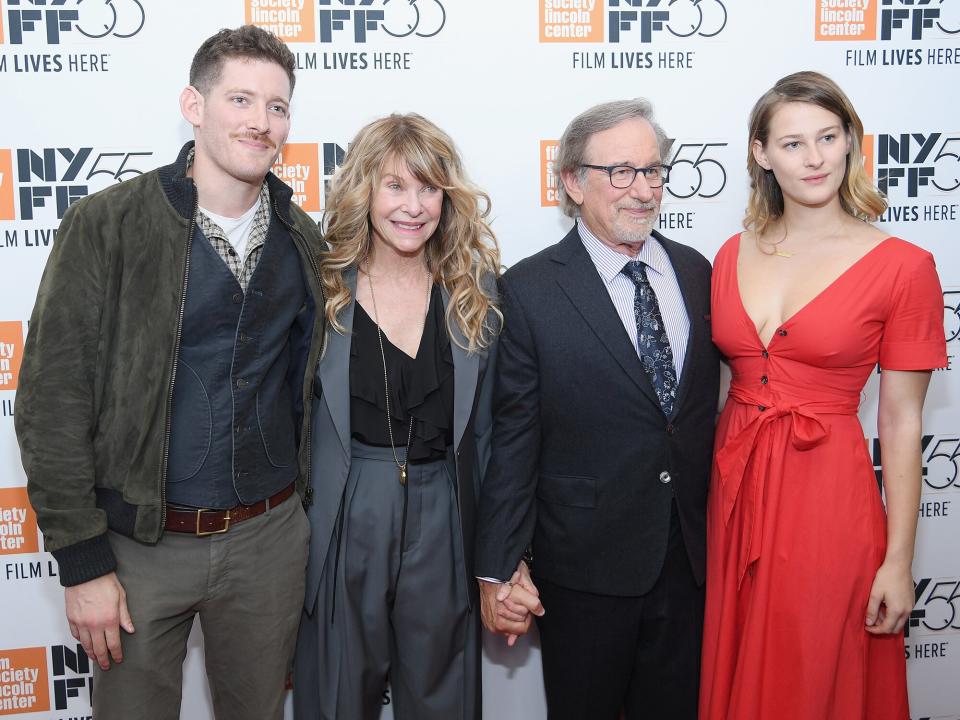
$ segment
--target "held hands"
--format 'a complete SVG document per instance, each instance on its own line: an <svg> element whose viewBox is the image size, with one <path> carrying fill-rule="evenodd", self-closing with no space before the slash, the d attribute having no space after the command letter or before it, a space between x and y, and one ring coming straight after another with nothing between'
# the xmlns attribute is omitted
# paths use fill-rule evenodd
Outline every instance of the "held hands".
<svg viewBox="0 0 960 720"><path fill-rule="evenodd" d="M110 658L119 663L122 659L120 628L131 634L135 631L126 603L125 592L115 573L111 573L65 589L65 600L66 614L71 633L81 644L88 656L104 670L110 669Z"/></svg>
<svg viewBox="0 0 960 720"><path fill-rule="evenodd" d="M888 634L901 632L915 603L914 588L910 565L900 565L885 562L877 571L872 587L866 611L865 629L872 634Z"/></svg>
<svg viewBox="0 0 960 720"><path fill-rule="evenodd" d="M526 564L522 560L508 583L498 583L479 580L481 604L481 618L484 625L490 632L507 636L507 645L514 645L518 637L528 632L532 619L531 615L543 616L544 609L538 597L539 593L531 578Z"/></svg>

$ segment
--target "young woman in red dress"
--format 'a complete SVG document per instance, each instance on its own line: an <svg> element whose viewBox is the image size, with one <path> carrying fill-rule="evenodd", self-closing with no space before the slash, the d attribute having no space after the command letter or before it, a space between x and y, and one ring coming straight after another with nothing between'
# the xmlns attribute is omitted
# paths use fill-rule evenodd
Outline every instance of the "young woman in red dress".
<svg viewBox="0 0 960 720"><path fill-rule="evenodd" d="M842 90L827 76L803 71L782 79L758 101L751 114L748 159L752 188L743 232L729 239L716 256L712 284L713 338L730 363L733 383L719 423L708 515L708 573L700 707L700 720L908 720L903 628L915 600L911 570L921 484L920 450L922 409L931 369L946 366L941 290L932 255L869 224L887 207L862 166L862 123ZM857 415L864 384L879 362L882 370L877 422L881 444L884 505Z"/></svg>

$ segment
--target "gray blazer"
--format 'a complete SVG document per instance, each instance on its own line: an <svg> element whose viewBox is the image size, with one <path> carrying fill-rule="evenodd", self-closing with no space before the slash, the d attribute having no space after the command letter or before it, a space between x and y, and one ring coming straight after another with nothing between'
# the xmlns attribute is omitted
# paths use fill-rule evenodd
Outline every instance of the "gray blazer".
<svg viewBox="0 0 960 720"><path fill-rule="evenodd" d="M305 610L312 615L337 517L340 511L351 463L350 402L349 373L351 335L338 333L328 326L326 350L319 363L316 379L311 428L312 446L310 483L313 491L313 499L307 510L312 529L307 570ZM491 346L470 355L455 342L450 342L454 371L454 443L457 473L457 487L465 578L472 605L477 589L473 574L473 553L475 525L481 480L489 458L492 423L491 407L496 347L495 339ZM342 311L342 323L347 328L352 328L355 303L353 299ZM344 279L354 299L357 280L356 267L344 272ZM458 326L451 328L451 339L467 344ZM449 304L449 292L441 287L444 309Z"/></svg>

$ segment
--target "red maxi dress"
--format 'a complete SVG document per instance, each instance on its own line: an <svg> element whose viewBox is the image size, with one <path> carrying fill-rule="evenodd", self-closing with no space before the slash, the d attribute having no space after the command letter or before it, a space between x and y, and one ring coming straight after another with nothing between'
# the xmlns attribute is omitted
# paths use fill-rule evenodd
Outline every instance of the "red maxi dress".
<svg viewBox="0 0 960 720"><path fill-rule="evenodd" d="M903 635L873 636L864 630L866 608L872 583L885 554L886 521L876 477L857 415L863 386L877 365L889 370L925 370L946 366L941 290L932 255L898 238L886 238L778 328L765 348L740 299L737 274L739 234L726 242L716 256L712 284L712 338L731 364L732 386L718 426L708 511L708 567L699 720L909 720Z"/></svg>

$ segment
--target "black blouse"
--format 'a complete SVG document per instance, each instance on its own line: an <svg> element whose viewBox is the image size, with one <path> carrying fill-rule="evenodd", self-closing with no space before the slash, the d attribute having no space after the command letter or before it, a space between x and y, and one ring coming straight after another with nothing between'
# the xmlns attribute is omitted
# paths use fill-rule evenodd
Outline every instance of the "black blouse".
<svg viewBox="0 0 960 720"><path fill-rule="evenodd" d="M410 462L426 462L446 457L447 448L453 441L454 368L440 290L434 285L417 356L412 358L392 344L384 333L382 337L389 385L391 418L394 445L402 462L412 416L414 425L409 454ZM357 302L354 315L350 368L351 432L353 438L368 445L389 447L391 443L387 428L383 362L375 322Z"/></svg>

